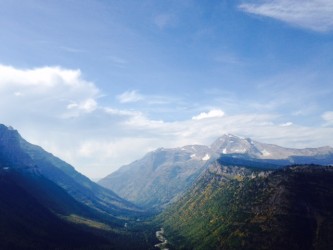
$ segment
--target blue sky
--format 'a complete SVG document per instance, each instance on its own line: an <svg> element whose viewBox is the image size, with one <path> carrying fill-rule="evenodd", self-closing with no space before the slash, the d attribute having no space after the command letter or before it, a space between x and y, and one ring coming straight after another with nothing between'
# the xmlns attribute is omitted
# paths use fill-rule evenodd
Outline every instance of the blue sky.
<svg viewBox="0 0 333 250"><path fill-rule="evenodd" d="M271 143L289 147L311 147L333 145L333 3L329 0L242 0L237 1L217 0L205 1L129 0L117 1L95 0L55 0L0 0L0 111L1 123L15 127L28 140L43 147L74 165L81 172L93 178L102 177L123 165L141 157L147 152L158 147L174 147L190 144L209 144L216 138L224 133L232 133Z"/></svg>

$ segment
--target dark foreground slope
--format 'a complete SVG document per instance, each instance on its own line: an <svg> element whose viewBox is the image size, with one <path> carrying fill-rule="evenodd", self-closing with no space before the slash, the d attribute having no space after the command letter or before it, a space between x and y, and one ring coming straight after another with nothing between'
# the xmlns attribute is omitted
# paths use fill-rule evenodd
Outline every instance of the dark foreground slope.
<svg viewBox="0 0 333 250"><path fill-rule="evenodd" d="M14 173L0 170L0 234L0 249L25 249L78 248L84 249L96 246L111 246L107 240L83 230L76 226L61 219L44 206L36 199L22 188L17 182L20 178Z"/></svg>
<svg viewBox="0 0 333 250"><path fill-rule="evenodd" d="M142 220L148 215L136 206L92 182L84 176L76 172L74 168L40 148L30 144L21 137L16 130L0 125L0 245L0 249L114 249L148 249L152 244L149 239L153 238L143 222L137 222L138 219Z"/></svg>
<svg viewBox="0 0 333 250"><path fill-rule="evenodd" d="M264 172L256 170L229 166L225 167L217 163L209 168L188 194L164 212L160 217L168 238L175 249L279 249L333 249L333 168L312 165L308 166L294 166L272 172Z"/></svg>
<svg viewBox="0 0 333 250"><path fill-rule="evenodd" d="M21 173L7 169L0 171L0 249L6 249L10 250L17 249L98 249L151 249L155 238L150 227L148 227L143 223L136 225L128 226L128 228L118 227L111 223L105 222L101 222L102 214L96 214L87 207L75 201L62 189L58 187L52 182L42 176L30 175L26 174L22 176ZM29 191L25 188L29 186ZM45 188L45 192L40 190ZM66 214L69 212L73 214Z"/></svg>

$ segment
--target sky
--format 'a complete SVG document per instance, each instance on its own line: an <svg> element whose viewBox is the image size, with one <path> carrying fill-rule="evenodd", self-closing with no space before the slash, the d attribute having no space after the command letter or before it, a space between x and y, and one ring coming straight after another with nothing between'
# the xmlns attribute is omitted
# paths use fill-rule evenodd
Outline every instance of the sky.
<svg viewBox="0 0 333 250"><path fill-rule="evenodd" d="M148 152L160 147L179 147L191 144L209 145L220 136L227 133L248 137L258 141L299 148L333 145L333 2L329 0L191 0L56 0L0 0L0 123L14 127L29 142L36 144L73 165L77 170L93 179L104 177L122 166L142 157Z"/></svg>

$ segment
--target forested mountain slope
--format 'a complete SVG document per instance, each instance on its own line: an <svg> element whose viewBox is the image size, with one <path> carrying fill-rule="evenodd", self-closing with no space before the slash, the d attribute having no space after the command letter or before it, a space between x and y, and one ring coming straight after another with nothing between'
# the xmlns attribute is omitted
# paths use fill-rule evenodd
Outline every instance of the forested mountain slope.
<svg viewBox="0 0 333 250"><path fill-rule="evenodd" d="M333 167L327 167L311 165L307 166L293 166L269 172L256 169L233 166L224 166L215 161L187 194L161 214L159 218L165 230L168 239L174 249L274 249L278 250L285 249L333 249Z"/></svg>

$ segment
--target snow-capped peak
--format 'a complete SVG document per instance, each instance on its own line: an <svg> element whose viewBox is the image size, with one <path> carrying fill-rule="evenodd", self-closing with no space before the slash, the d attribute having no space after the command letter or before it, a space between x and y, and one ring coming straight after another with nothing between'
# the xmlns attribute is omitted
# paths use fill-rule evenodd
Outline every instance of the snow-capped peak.
<svg viewBox="0 0 333 250"><path fill-rule="evenodd" d="M256 147L256 146L255 142L248 138L243 138L245 137L238 136L231 134L225 134L215 141L211 146L212 151L218 154L238 154L263 155Z"/></svg>

